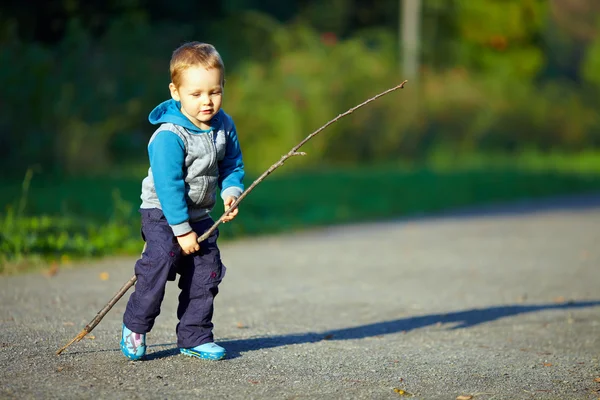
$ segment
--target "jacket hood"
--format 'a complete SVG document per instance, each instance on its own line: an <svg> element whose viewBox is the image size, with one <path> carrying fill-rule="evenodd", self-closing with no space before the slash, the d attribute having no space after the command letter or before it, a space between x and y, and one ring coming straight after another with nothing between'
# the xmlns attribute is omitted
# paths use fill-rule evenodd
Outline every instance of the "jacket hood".
<svg viewBox="0 0 600 400"><path fill-rule="evenodd" d="M171 99L161 103L153 109L149 115L149 122L154 125L158 125L164 123L172 123L183 127L191 131L202 132L202 130L193 124L180 110L181 106L180 102Z"/></svg>

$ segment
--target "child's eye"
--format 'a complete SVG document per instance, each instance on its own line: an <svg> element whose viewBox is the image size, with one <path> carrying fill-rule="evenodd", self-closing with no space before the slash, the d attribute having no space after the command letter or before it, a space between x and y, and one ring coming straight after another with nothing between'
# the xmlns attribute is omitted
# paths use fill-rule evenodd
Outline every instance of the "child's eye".
<svg viewBox="0 0 600 400"><path fill-rule="evenodd" d="M216 96L221 95L221 92L219 91L217 92L210 93L212 94L210 95Z"/></svg>

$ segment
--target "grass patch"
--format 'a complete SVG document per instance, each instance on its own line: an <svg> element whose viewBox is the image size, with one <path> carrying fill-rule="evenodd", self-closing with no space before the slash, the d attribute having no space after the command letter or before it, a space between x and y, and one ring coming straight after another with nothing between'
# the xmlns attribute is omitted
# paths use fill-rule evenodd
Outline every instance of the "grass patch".
<svg viewBox="0 0 600 400"><path fill-rule="evenodd" d="M380 220L424 213L431 213L463 206L486 204L528 198L535 198L600 190L600 174L499 166L488 168L472 166L447 171L431 168L404 170L379 167L275 174L264 181L241 203L240 214L234 223L221 226L222 239L296 230L317 226L364 221ZM23 182L13 181L1 182L3 188L0 197L3 212L0 216L0 274L17 273L50 262L66 263L73 260L120 254L137 255L142 247L138 213L141 179L100 177L72 178L30 176ZM215 217L221 216L222 206L220 202L213 213Z"/></svg>
<svg viewBox="0 0 600 400"><path fill-rule="evenodd" d="M444 172L427 169L406 171L363 170L297 174L267 181L258 186L241 206L240 215L234 224L226 227L233 234L256 234L297 229L312 226L385 219L425 213L433 213L458 207L556 195L587 192L600 189L600 175L582 174L542 171L529 171L503 168L499 169L472 169Z"/></svg>

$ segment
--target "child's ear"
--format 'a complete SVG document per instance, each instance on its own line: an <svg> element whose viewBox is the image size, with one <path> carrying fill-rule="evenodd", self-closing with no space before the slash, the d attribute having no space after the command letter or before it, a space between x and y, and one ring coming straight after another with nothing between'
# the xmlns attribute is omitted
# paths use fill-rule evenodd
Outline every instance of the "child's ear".
<svg viewBox="0 0 600 400"><path fill-rule="evenodd" d="M176 86L172 82L169 84L169 88L171 95L171 97L176 101L180 101L180 97Z"/></svg>

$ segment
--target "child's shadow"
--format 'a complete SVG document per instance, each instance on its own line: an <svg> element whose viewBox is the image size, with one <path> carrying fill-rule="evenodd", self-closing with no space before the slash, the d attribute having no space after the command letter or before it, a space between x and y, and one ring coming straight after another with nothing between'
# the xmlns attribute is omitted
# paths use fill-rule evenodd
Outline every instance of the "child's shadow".
<svg viewBox="0 0 600 400"><path fill-rule="evenodd" d="M456 323L456 325L446 328L450 330L462 329L510 316L547 310L558 310L577 309L587 307L595 307L600 305L600 300L595 301L571 302L559 304L519 305L498 306L439 314L432 314L421 316L404 318L339 329L320 332L311 332L232 340L219 341L227 350L227 359L239 358L243 352L289 345L311 343L327 340L345 340L358 339L402 332L408 332L412 330L438 324ZM180 354L176 347L147 354L146 358L150 360ZM149 347L165 346L167 345L155 345Z"/></svg>
<svg viewBox="0 0 600 400"><path fill-rule="evenodd" d="M179 348L176 347L176 343L167 343L169 344L164 344L148 345L148 349L156 348L159 347L174 346L163 350L148 352L144 358L144 360L149 361L157 359L175 356L180 354Z"/></svg>

